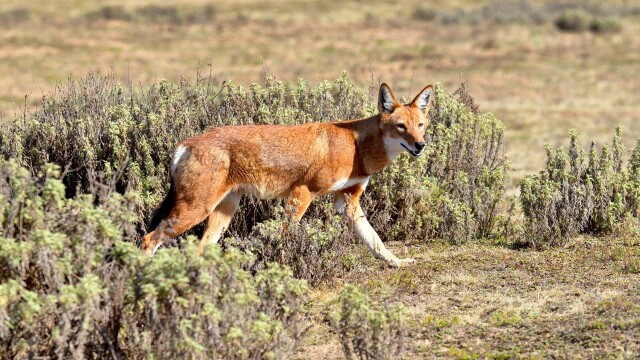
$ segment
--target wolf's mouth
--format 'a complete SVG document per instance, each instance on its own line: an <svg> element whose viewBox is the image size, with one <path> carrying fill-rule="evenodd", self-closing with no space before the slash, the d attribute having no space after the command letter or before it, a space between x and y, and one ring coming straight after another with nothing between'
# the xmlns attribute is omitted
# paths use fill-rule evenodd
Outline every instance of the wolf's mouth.
<svg viewBox="0 0 640 360"><path fill-rule="evenodd" d="M401 146L405 148L406 151L410 153L413 157L417 158L418 157L424 152L424 147L422 150L418 151L411 150L410 148L403 143L401 143Z"/></svg>

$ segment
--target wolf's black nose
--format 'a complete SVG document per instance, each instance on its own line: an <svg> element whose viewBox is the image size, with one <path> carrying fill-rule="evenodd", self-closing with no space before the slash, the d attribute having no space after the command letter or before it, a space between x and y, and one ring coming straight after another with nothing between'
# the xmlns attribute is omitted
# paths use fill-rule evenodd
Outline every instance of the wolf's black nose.
<svg viewBox="0 0 640 360"><path fill-rule="evenodd" d="M418 151L421 151L425 146L425 142L415 142L415 146Z"/></svg>

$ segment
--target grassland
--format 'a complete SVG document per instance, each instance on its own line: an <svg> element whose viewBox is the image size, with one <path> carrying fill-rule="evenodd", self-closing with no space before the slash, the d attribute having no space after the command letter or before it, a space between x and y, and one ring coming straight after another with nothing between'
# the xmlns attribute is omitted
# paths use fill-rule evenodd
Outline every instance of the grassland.
<svg viewBox="0 0 640 360"><path fill-rule="evenodd" d="M375 297L403 303L409 309L408 324L409 328L407 358L493 359L546 358L635 358L640 351L637 340L640 330L639 250L637 240L595 239L581 238L565 248L539 252L514 250L479 244L458 247L391 244L391 251L416 257L418 264L413 268L397 271L389 271L370 259L368 254L358 251L358 260L363 263L336 283L356 283ZM340 345L327 323L328 314L337 310L335 284L314 290L317 309L317 321L299 358L338 359L342 357Z"/></svg>
<svg viewBox="0 0 640 360"><path fill-rule="evenodd" d="M580 130L583 141L610 139L617 124L624 126L628 149L640 135L640 82L637 75L640 58L640 23L637 15L620 16L621 31L607 34L559 32L550 20L534 23L461 20L453 23L415 18L416 2L353 1L213 1L213 12L193 22L179 20L211 3L197 0L174 1L177 18L111 18L90 15L119 2L53 1L44 2L5 0L0 9L0 53L0 111L5 120L23 111L25 100L31 110L37 107L42 96L54 91L56 83L71 75L82 75L90 68L111 73L142 88L158 78L193 81L198 68L220 83L227 80L245 85L262 80L265 71L291 83L302 77L314 81L336 78L343 69L364 86L384 80L392 85L397 94L408 96L425 83L438 81L453 92L463 74L482 111L492 112L507 125L507 149L513 168L510 194L516 194L516 186L525 174L540 171L544 161L543 143L562 144L571 128ZM637 234L622 237L574 239L567 247L543 251L518 251L484 243L459 246L391 243L392 251L419 259L417 266L397 272L384 268L359 247L353 249L358 265L345 276L313 290L315 325L310 329L299 358L329 359L343 357L338 342L327 323L343 283L355 283L374 297L401 302L409 309L409 358L634 358L640 356L640 249ZM433 1L433 10L452 15L459 9L478 9L489 2ZM134 0L121 7L133 15L139 9L164 3L156 0ZM640 3L619 0L608 5L636 8ZM21 8L28 16L7 15Z"/></svg>

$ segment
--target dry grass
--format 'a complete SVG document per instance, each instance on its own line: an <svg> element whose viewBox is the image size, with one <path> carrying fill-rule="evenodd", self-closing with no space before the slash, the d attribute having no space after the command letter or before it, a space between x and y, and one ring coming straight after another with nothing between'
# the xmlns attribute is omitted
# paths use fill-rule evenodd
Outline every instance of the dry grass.
<svg viewBox="0 0 640 360"><path fill-rule="evenodd" d="M315 290L317 321L299 358L338 359L342 356L337 338L327 325L322 325L323 312L336 311L335 300L343 283L357 284L370 294L404 304L409 310L409 347L407 358L601 358L636 358L640 353L637 339L640 334L640 275L637 270L629 271L629 263L640 261L637 241L580 239L579 245L545 251L517 251L478 244L452 248L448 246L393 248L396 252L416 257L420 261L416 267L402 271L389 270L370 260L363 251L357 255L364 263L335 284Z"/></svg>

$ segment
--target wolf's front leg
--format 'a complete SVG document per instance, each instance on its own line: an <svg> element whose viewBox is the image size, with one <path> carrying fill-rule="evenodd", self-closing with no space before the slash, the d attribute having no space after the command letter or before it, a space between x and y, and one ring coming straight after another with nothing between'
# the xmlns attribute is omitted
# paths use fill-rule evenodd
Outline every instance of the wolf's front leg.
<svg viewBox="0 0 640 360"><path fill-rule="evenodd" d="M399 259L386 248L378 235L367 220L359 203L359 198L360 192L349 196L343 193L336 193L334 200L334 206L338 212L346 215L349 226L358 237L369 249L376 258L386 261L392 267L396 268L415 263L415 259Z"/></svg>

